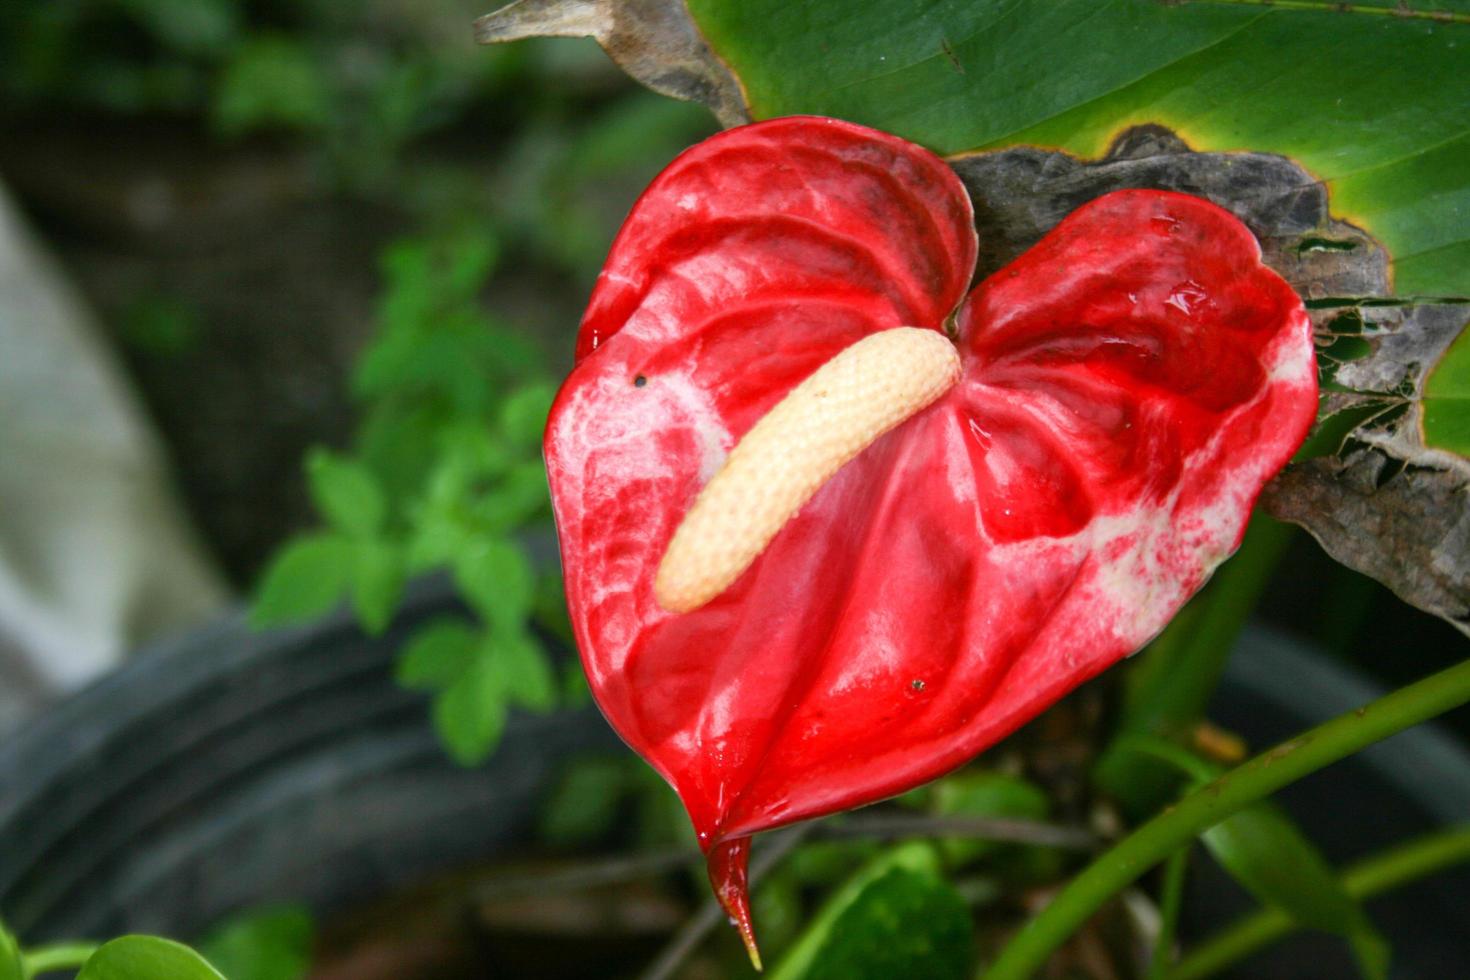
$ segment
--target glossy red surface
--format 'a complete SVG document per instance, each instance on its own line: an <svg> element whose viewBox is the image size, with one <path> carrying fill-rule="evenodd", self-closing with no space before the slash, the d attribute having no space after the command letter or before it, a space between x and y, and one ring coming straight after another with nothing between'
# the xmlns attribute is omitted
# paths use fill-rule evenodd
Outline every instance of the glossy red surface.
<svg viewBox="0 0 1470 980"><path fill-rule="evenodd" d="M679 791L704 846L897 794L961 764L1154 635L1238 544L1257 493L1303 440L1316 411L1316 376L1309 322L1293 289L1260 262L1257 241L1233 216L1206 201L1173 193L1124 190L1082 206L1022 257L966 294L976 255L971 209L962 185L938 157L894 137L834 120L791 117L727 131L684 153L644 192L614 245L580 332L577 364L552 409L545 445L573 625L594 695L613 726ZM652 595L653 573L681 517L739 437L789 390L837 352L870 332L903 325L944 329L950 315L965 374L944 397L873 444L827 483L726 593L688 615L665 613Z"/></svg>

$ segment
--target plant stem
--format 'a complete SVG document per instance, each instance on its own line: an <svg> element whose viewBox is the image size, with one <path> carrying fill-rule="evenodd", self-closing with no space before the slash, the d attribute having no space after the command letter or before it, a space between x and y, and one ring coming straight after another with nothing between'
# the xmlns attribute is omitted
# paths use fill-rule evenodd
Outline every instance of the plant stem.
<svg viewBox="0 0 1470 980"><path fill-rule="evenodd" d="M1470 823L1450 830L1424 836L1352 865L1341 875L1344 888L1354 899L1365 899L1462 862L1470 861ZM1286 912L1275 908L1266 908L1240 920L1203 943L1179 962L1175 969L1167 974L1168 980L1200 980L1229 966L1299 927Z"/></svg>
<svg viewBox="0 0 1470 980"><path fill-rule="evenodd" d="M1023 980L1042 966L1051 954L1108 899L1188 841L1236 811L1325 766L1393 734L1470 701L1470 660L1465 661L1307 731L1256 757L1183 798L1177 805L1153 818L1093 862L1015 936L984 975L989 980Z"/></svg>
<svg viewBox="0 0 1470 980"><path fill-rule="evenodd" d="M1161 902L1160 928L1154 944L1149 973L1150 980L1161 980L1168 974L1170 964L1173 958L1176 929L1182 901L1184 882L1187 870L1190 847L1186 845L1175 851L1167 860Z"/></svg>
<svg viewBox="0 0 1470 980"><path fill-rule="evenodd" d="M43 946L28 950L23 953L25 976L28 978L54 971L80 969L99 947L98 943L84 942L70 942Z"/></svg>

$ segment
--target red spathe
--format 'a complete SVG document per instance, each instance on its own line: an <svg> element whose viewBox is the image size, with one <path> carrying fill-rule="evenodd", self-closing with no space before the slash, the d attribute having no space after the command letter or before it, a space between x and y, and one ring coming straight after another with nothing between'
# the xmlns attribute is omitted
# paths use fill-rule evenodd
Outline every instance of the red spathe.
<svg viewBox="0 0 1470 980"><path fill-rule="evenodd" d="M616 240L579 333L578 362L554 405L544 440L572 622L594 696L612 724L678 791L705 846L897 794L960 765L1156 634L1238 544L1258 491L1301 443L1316 413L1317 385L1310 325L1295 291L1263 264L1253 235L1231 214L1199 198L1158 191L1118 191L1081 207L1023 256L968 292L976 251L971 205L960 181L935 155L895 137L836 120L791 117L726 131L682 154L643 194ZM861 336L901 325L949 330L962 355L963 377L944 397L874 443L827 482L730 589L693 613L670 615L654 601L653 574L680 520L737 440L794 386Z"/></svg>

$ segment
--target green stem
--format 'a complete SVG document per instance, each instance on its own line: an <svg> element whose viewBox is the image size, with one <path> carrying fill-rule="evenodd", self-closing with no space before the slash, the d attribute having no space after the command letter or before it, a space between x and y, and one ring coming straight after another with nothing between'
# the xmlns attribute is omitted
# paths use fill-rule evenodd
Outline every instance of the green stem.
<svg viewBox="0 0 1470 980"><path fill-rule="evenodd" d="M1470 701L1470 660L1466 660L1308 731L1252 759L1180 800L1175 806L1148 821L1086 868L1013 938L984 976L989 980L1021 980L1032 975L1062 943L1108 899L1200 833L1244 807L1317 770L1400 731Z"/></svg>
<svg viewBox="0 0 1470 980"><path fill-rule="evenodd" d="M1344 888L1354 899L1365 899L1470 859L1470 823L1450 830L1422 837L1351 866L1341 875ZM1199 980L1220 971L1298 928L1293 919L1279 908L1265 908L1245 918L1203 943L1184 958L1168 976L1169 980Z"/></svg>
<svg viewBox="0 0 1470 980"><path fill-rule="evenodd" d="M98 943L84 942L70 942L38 947L24 951L23 956L25 974L27 978L59 970L79 970L99 947Z"/></svg>
<svg viewBox="0 0 1470 980"><path fill-rule="evenodd" d="M1150 980L1161 980L1168 975L1173 953L1177 924L1181 906L1190 848L1186 845L1170 855L1166 864L1161 904L1161 918L1160 929L1155 941L1149 973Z"/></svg>

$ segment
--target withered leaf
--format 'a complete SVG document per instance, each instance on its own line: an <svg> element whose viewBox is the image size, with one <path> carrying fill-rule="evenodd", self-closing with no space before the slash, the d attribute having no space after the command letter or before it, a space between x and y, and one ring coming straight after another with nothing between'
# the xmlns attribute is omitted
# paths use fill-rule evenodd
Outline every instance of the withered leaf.
<svg viewBox="0 0 1470 980"><path fill-rule="evenodd" d="M710 108L724 127L750 121L740 85L727 67L715 56L699 32L683 0L518 0L475 21L476 40L485 44L535 37L592 37L627 74L656 92L683 100L701 103Z"/></svg>

